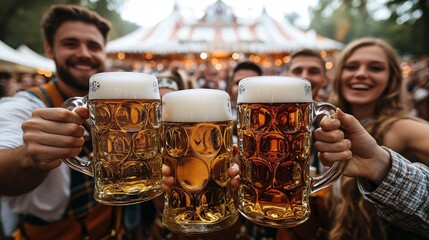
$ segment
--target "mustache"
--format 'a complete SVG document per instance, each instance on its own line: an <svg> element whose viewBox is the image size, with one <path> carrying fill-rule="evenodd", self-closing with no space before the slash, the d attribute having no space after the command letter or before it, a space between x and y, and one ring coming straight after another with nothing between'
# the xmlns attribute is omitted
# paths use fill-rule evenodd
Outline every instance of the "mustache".
<svg viewBox="0 0 429 240"><path fill-rule="evenodd" d="M97 68L101 65L95 61L91 59L87 58L74 58L66 60L66 64L69 65L88 65L92 67L93 68Z"/></svg>

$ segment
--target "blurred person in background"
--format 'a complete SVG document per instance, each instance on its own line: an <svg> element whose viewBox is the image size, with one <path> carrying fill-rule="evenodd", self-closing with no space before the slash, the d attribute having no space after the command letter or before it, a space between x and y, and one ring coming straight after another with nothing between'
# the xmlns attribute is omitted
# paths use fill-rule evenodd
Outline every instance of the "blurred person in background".
<svg viewBox="0 0 429 240"><path fill-rule="evenodd" d="M47 83L48 80L47 79L44 75L39 74L35 73L37 74L33 74L33 78L34 86L39 86L44 84Z"/></svg>
<svg viewBox="0 0 429 240"><path fill-rule="evenodd" d="M233 118L237 120L237 113L236 108L238 93L238 85L241 80L248 77L262 76L263 75L263 71L261 67L257 64L251 61L244 61L239 63L233 68L232 75L229 82L228 81L227 90L228 94L229 92L232 108Z"/></svg>
<svg viewBox="0 0 429 240"><path fill-rule="evenodd" d="M0 195L0 203L1 201L0 210L0 239L7 238L11 238L13 232L16 228L18 221L18 215L12 212L6 201L5 203L2 199ZM9 72L0 72L0 99L4 97L9 97L14 96L19 89L19 87L16 81Z"/></svg>
<svg viewBox="0 0 429 240"><path fill-rule="evenodd" d="M318 101L322 101L326 100L321 95L321 90L328 86L330 81L327 74L327 70L325 65L325 61L318 51L310 49L302 49L295 52L290 56L290 60L288 64L287 63L286 75L305 78L311 82L313 100Z"/></svg>
<svg viewBox="0 0 429 240"><path fill-rule="evenodd" d="M17 83L19 84L19 90L25 90L29 89L29 88L34 86L34 82L33 75L30 73L25 72L21 72L16 74Z"/></svg>
<svg viewBox="0 0 429 240"><path fill-rule="evenodd" d="M19 86L15 78L13 78L11 73L7 72L0 72L0 98L9 96L13 96L19 90Z"/></svg>

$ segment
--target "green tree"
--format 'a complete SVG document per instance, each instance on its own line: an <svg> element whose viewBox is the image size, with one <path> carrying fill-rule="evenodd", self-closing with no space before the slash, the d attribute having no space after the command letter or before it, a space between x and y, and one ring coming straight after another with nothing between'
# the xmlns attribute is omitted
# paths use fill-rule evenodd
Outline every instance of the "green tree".
<svg viewBox="0 0 429 240"><path fill-rule="evenodd" d="M337 0L333 1L327 0L319 0L318 4L313 10L313 18L310 27L324 35L346 43L357 38L367 36L371 36L383 38L387 40L402 54L412 54L417 55L429 53L429 44L427 44L429 24L427 21L429 4L428 0L388 0L385 5L390 12L390 17L384 20L375 20L373 16L374 12L368 9L368 0Z"/></svg>
<svg viewBox="0 0 429 240"><path fill-rule="evenodd" d="M403 41L397 44L406 45L410 45L411 49L410 53L420 51L425 54L429 54L429 46L428 42L429 36L429 0L389 0L387 3L387 7L393 12L389 19L390 21L394 21L400 25L404 25L404 34L408 34L409 41Z"/></svg>
<svg viewBox="0 0 429 240"><path fill-rule="evenodd" d="M123 1L119 0L40 0L36 1L32 0L0 0L0 30L0 40L12 47L16 49L19 45L24 44L28 46L37 52L43 53L43 38L41 28L41 18L46 9L53 4L61 3L68 4L76 4L84 6L94 10L104 17L110 20L112 24L112 31L109 38L113 39L122 36L138 28L138 25L123 20L115 9L119 9Z"/></svg>

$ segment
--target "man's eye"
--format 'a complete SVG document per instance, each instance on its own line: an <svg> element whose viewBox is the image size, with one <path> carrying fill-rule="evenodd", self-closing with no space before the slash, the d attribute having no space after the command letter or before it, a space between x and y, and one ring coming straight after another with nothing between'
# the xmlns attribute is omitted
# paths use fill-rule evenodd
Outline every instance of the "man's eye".
<svg viewBox="0 0 429 240"><path fill-rule="evenodd" d="M302 69L293 69L292 72L294 74L301 74L302 73Z"/></svg>

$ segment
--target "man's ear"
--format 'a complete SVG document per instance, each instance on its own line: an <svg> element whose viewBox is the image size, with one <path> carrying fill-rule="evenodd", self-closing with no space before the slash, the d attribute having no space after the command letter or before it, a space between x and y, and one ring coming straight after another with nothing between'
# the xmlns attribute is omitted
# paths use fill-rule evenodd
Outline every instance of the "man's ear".
<svg viewBox="0 0 429 240"><path fill-rule="evenodd" d="M44 44L44 49L46 57L53 59L53 51L50 45L46 42Z"/></svg>

